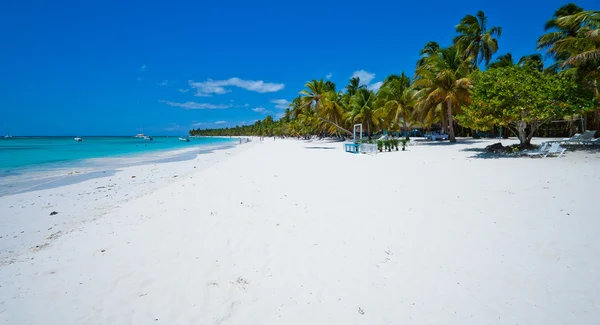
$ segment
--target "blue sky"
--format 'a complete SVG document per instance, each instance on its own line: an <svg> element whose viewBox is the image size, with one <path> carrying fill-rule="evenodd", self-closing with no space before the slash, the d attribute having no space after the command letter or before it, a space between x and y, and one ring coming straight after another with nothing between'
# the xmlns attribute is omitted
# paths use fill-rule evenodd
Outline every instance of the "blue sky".
<svg viewBox="0 0 600 325"><path fill-rule="evenodd" d="M564 1L449 2L436 0L426 2L370 1L352 3L347 1L275 1L271 2L205 1L165 1L161 3L136 1L26 1L9 0L0 2L0 132L6 132L7 125L13 135L133 135L143 127L148 135L183 135L192 127L211 128L252 122L269 114L276 116L282 112L282 104L296 96L307 80L329 77L342 88L355 72L374 87L389 74L403 72L412 75L419 51L431 39L448 46L455 34L454 27L464 15L483 10L489 18L489 24L503 27L499 55L510 51L515 58L536 52L536 40L543 32L543 24ZM590 1L577 1L585 9L599 9Z"/></svg>

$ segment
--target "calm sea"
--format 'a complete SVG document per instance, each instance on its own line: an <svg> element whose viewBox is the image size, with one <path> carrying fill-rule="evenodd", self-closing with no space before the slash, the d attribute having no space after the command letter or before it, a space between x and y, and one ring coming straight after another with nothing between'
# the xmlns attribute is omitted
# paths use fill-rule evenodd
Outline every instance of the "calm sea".
<svg viewBox="0 0 600 325"><path fill-rule="evenodd" d="M83 137L83 142L76 142L73 137L13 137L8 139L0 138L0 195L18 192L54 178L76 168L79 172L83 171L88 173L101 170L108 170L136 164L151 163L166 161L190 159L200 153L207 152L214 148L230 146L238 143L239 139L235 138L190 138L190 142L181 141L176 137L153 137L153 141L130 137Z"/></svg>

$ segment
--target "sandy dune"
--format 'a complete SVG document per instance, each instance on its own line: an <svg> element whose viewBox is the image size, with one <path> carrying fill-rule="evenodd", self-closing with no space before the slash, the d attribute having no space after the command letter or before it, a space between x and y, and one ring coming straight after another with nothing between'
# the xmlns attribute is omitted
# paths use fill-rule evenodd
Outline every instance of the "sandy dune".
<svg viewBox="0 0 600 325"><path fill-rule="evenodd" d="M55 189L0 197L0 320L4 324L488 324L597 324L600 317L600 222L597 199L600 170L600 152L568 152L565 158L532 159L490 158L477 150L491 142L470 140L454 145L416 145L403 152L382 153L375 156L345 154L340 143L266 139L215 153L219 161L194 170L192 161L159 165L158 171L141 174L142 165L118 172L113 178L138 173L138 181L168 175L169 181L129 199L122 198L132 187L123 182L112 201L77 203L77 192L108 182L103 178ZM49 239L48 219L65 217L68 221L56 225L61 233ZM52 205L59 214L50 218L44 205L50 193L63 198ZM27 234L36 230L35 225L44 228L40 235Z"/></svg>

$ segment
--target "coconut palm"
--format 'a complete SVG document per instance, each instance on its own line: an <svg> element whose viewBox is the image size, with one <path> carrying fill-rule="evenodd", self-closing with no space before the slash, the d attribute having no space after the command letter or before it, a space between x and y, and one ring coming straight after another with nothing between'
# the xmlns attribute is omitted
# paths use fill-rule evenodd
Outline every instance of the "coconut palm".
<svg viewBox="0 0 600 325"><path fill-rule="evenodd" d="M321 102L322 103L318 114L326 119L334 122L335 124L326 123L326 127L325 127L330 134L338 133L339 137L339 129L336 125L343 123L346 111L341 100L342 94L340 93L336 93L333 91L329 91L322 97Z"/></svg>
<svg viewBox="0 0 600 325"><path fill-rule="evenodd" d="M564 66L564 61L569 58L569 54L561 51L555 47L556 43L563 41L564 39L577 37L580 26L576 24L566 24L563 18L582 12L583 8L571 3L557 9L553 16L545 25L545 30L547 33L541 36L538 40L538 49L540 50L547 49L547 55L555 60L555 62L550 68L554 70L559 69Z"/></svg>
<svg viewBox="0 0 600 325"><path fill-rule="evenodd" d="M513 58L511 53L507 53L505 54L497 57L496 60L489 64L487 66L488 69L497 68L509 67L514 65L514 63Z"/></svg>
<svg viewBox="0 0 600 325"><path fill-rule="evenodd" d="M538 40L538 49L547 49L547 55L553 58L556 62L548 69L561 70L565 73L576 76L581 82L592 90L599 101L600 98L600 11L585 11L581 8L573 4L569 4L558 9L554 16L546 25L547 33ZM592 122L600 126L600 107L593 113ZM590 116L585 115L586 124Z"/></svg>
<svg viewBox="0 0 600 325"><path fill-rule="evenodd" d="M459 110L461 105L470 103L470 80L468 76L473 68L473 64L464 58L463 53L453 46L444 49L440 49L437 54L429 57L423 65L417 68L416 74L417 78L414 82L414 86L420 89L416 95L419 99L419 105L421 109L425 111L433 109L439 104L445 105L445 112L448 125L448 134L450 142L456 142L453 125L453 112Z"/></svg>
<svg viewBox="0 0 600 325"><path fill-rule="evenodd" d="M563 65L586 66L597 69L600 65L600 11L583 11L581 12L559 18L556 22L557 26L563 26L566 28L573 28L578 27L576 36L568 36L555 42L551 48L554 52L563 53L569 57L564 61Z"/></svg>
<svg viewBox="0 0 600 325"><path fill-rule="evenodd" d="M380 126L380 121L375 114L375 103L376 97L373 91L363 88L359 88L351 98L350 104L351 112L347 116L347 120L353 123L361 122L366 127L367 135L370 137L373 130L373 126Z"/></svg>
<svg viewBox="0 0 600 325"><path fill-rule="evenodd" d="M322 80L314 80L307 82L305 86L307 88L300 92L301 99L302 105L310 111L314 112L317 118L325 122L333 125L340 130L352 135L353 133L342 127L337 123L319 115L322 109L322 104L323 98L327 96L331 89L331 86L326 83Z"/></svg>
<svg viewBox="0 0 600 325"><path fill-rule="evenodd" d="M349 80L349 84L346 87L348 96L352 96L355 94L357 90L362 88L366 88L366 86L362 85L360 85L360 78L358 77L354 77Z"/></svg>
<svg viewBox="0 0 600 325"><path fill-rule="evenodd" d="M528 67L535 69L541 72L543 70L544 66L543 59L541 55L539 54L534 54L530 55L522 56L518 63L519 66Z"/></svg>
<svg viewBox="0 0 600 325"><path fill-rule="evenodd" d="M454 42L459 49L463 52L466 58L470 58L477 66L485 60L486 66L490 61L492 56L498 49L498 39L501 35L502 31L501 27L495 26L487 30L487 18L483 11L478 11L476 16L470 15L466 15L456 27L456 31L459 35L454 38Z"/></svg>
<svg viewBox="0 0 600 325"><path fill-rule="evenodd" d="M436 54L439 51L440 47L438 43L434 41L429 41L420 52L421 57L417 62L417 66L422 66L425 62L427 58L431 56Z"/></svg>
<svg viewBox="0 0 600 325"><path fill-rule="evenodd" d="M530 67L535 69L539 71L543 71L543 60L541 54L531 54L533 55L528 55L521 57L517 64L518 65L524 67ZM487 67L488 69L495 68L501 68L510 67L515 65L512 55L508 53L498 57L494 62L490 63Z"/></svg>
<svg viewBox="0 0 600 325"><path fill-rule="evenodd" d="M376 117L380 118L387 123L383 123L392 129L396 126L400 127L406 131L409 129L414 120L416 100L415 96L416 92L411 86L410 78L403 73L400 76L396 75L389 76L384 82L377 95L378 108L375 113Z"/></svg>

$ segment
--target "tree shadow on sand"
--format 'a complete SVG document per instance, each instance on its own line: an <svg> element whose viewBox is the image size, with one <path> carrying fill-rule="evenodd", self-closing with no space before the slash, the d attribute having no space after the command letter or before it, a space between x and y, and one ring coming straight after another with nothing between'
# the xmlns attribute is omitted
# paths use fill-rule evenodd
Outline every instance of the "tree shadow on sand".
<svg viewBox="0 0 600 325"><path fill-rule="evenodd" d="M467 158L486 159L492 159L515 158L538 158L541 156L529 156L521 152L521 154L503 153L499 153L489 152L482 148L466 148L459 150L465 152L472 152L475 154ZM563 154L568 155L569 152L583 152L595 154L600 154L600 146L580 145L560 145L568 150ZM545 158L556 158L556 155L550 155Z"/></svg>
<svg viewBox="0 0 600 325"><path fill-rule="evenodd" d="M443 141L440 140L432 141L432 140L417 139L411 141L421 146L449 146L461 144L474 144L478 143L489 142L484 139L457 139L457 142L453 143L452 143L447 140L443 140Z"/></svg>
<svg viewBox="0 0 600 325"><path fill-rule="evenodd" d="M561 146L567 149L566 153L567 152L571 151L572 152L581 152L596 153L600 153L600 145L576 145L562 144Z"/></svg>
<svg viewBox="0 0 600 325"><path fill-rule="evenodd" d="M315 149L332 150L337 148L334 147L328 147L318 146L314 146L312 147L304 147L307 149Z"/></svg>
<svg viewBox="0 0 600 325"><path fill-rule="evenodd" d="M489 152L483 148L465 148L460 150L460 151L465 152L472 152L475 154L466 158L483 159L495 159L518 158L525 158L528 156L519 155L508 153L499 153Z"/></svg>

